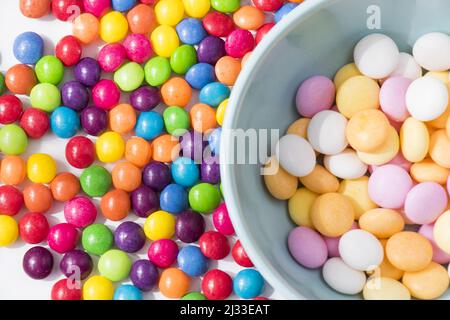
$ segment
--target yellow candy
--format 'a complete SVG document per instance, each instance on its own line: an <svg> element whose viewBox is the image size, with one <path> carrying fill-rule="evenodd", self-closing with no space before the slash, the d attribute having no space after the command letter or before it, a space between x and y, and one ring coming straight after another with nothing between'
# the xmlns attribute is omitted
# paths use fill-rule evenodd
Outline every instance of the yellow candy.
<svg viewBox="0 0 450 320"><path fill-rule="evenodd" d="M113 11L106 14L101 18L100 23L100 36L104 42L111 43L118 42L125 38L128 32L128 23L126 17L121 13L117 11Z"/></svg>
<svg viewBox="0 0 450 320"><path fill-rule="evenodd" d="M153 241L161 239L171 239L175 232L175 220L174 216L167 212L162 210L153 213L147 218L144 224L144 231L148 239L153 240Z"/></svg>
<svg viewBox="0 0 450 320"><path fill-rule="evenodd" d="M430 141L429 154L433 161L439 165L445 168L450 168L450 140L446 133L447 132L443 129L437 130L431 134Z"/></svg>
<svg viewBox="0 0 450 320"><path fill-rule="evenodd" d="M343 195L348 199L349 199L354 209L355 215L355 219L358 220L362 214L371 209L377 208L377 206L370 198L368 192L368 179L367 175L357 179L349 180L342 180L339 188L338 192Z"/></svg>
<svg viewBox="0 0 450 320"><path fill-rule="evenodd" d="M110 162L114 162L121 159L124 153L125 149L125 143L121 135L115 132L106 132L99 137L96 142L96 153L99 160L106 163Z"/></svg>
<svg viewBox="0 0 450 320"><path fill-rule="evenodd" d="M403 218L399 213L392 209L376 208L366 212L360 217L358 222L361 229L365 230L373 234L378 238L383 239L388 238L397 233L403 230L405 224Z"/></svg>
<svg viewBox="0 0 450 320"><path fill-rule="evenodd" d="M446 269L442 266L432 261L426 268L420 271L416 272L405 272L402 280L403 284L407 287L413 297L420 299L434 299L439 297L448 289L449 283L449 277Z"/></svg>
<svg viewBox="0 0 450 320"><path fill-rule="evenodd" d="M365 300L410 300L411 296L409 291L403 284L396 280L390 278L384 277L373 277L368 280L363 290L363 296Z"/></svg>
<svg viewBox="0 0 450 320"><path fill-rule="evenodd" d="M7 246L8 246L12 244L17 240L19 233L18 225L16 221L10 216L4 215L0 215L0 247Z"/></svg>
<svg viewBox="0 0 450 320"><path fill-rule="evenodd" d="M205 16L208 12L210 9L210 0L183 0L184 8L186 12L187 15L194 18L201 18Z"/></svg>
<svg viewBox="0 0 450 320"><path fill-rule="evenodd" d="M155 28L151 34L151 41L153 49L157 55L164 57L169 58L179 45L179 39L175 29L170 26L161 25Z"/></svg>
<svg viewBox="0 0 450 320"><path fill-rule="evenodd" d="M317 164L313 170L309 175L299 178L300 181L305 187L314 192L320 194L332 192L336 192L339 188L339 181L337 178L321 165Z"/></svg>
<svg viewBox="0 0 450 320"><path fill-rule="evenodd" d="M272 156L268 161L264 169L264 180L266 187L273 197L280 200L286 200L292 197L297 190L298 182L297 177L291 175L282 168L279 164L275 156Z"/></svg>
<svg viewBox="0 0 450 320"><path fill-rule="evenodd" d="M450 227L450 211L446 211L436 220L433 231L434 239L439 248L446 252L450 254L450 231L449 233Z"/></svg>
<svg viewBox="0 0 450 320"><path fill-rule="evenodd" d="M310 213L312 206L318 195L311 191L305 188L299 188L294 195L289 199L288 204L288 210L291 218L294 223L300 226L304 226L314 228L314 227L310 218Z"/></svg>
<svg viewBox="0 0 450 320"><path fill-rule="evenodd" d="M426 156L428 152L429 146L429 134L426 125L422 122L411 117L408 117L403 124L400 131L400 138L401 150L404 158L411 162L419 162L423 160Z"/></svg>
<svg viewBox="0 0 450 320"><path fill-rule="evenodd" d="M178 24L182 20L184 13L184 8L182 0L160 0L155 7L155 13L158 23L162 25L174 26Z"/></svg>
<svg viewBox="0 0 450 320"><path fill-rule="evenodd" d="M358 69L354 63L349 63L340 68L335 75L333 81L335 85L336 89L337 89L348 79L355 76L361 75L360 71Z"/></svg>
<svg viewBox="0 0 450 320"><path fill-rule="evenodd" d="M307 130L310 120L309 118L300 118L294 122L288 127L286 135L287 134L296 134L303 138L307 139Z"/></svg>
<svg viewBox="0 0 450 320"><path fill-rule="evenodd" d="M410 173L413 179L418 182L429 182L427 181L435 182L441 184L446 184L447 178L450 174L450 169L442 167L435 163L432 159L427 158L422 161L413 164L410 168Z"/></svg>
<svg viewBox="0 0 450 320"><path fill-rule="evenodd" d="M348 79L341 85L337 91L336 102L339 112L343 114L345 117L350 118L359 111L369 109L375 109L379 108L379 93L380 89L378 83L374 80L365 76L355 76Z"/></svg>
<svg viewBox="0 0 450 320"><path fill-rule="evenodd" d="M385 164L394 158L397 154L399 150L400 143L399 142L399 137L397 131L392 127L390 127L390 133L387 139L383 145L378 149L373 152L369 153L357 151L357 153L361 161L369 165L381 165Z"/></svg>
<svg viewBox="0 0 450 320"><path fill-rule="evenodd" d="M382 263L373 271L367 273L370 275L378 277L385 277L390 278L396 280L400 280L402 277L404 273L405 272L401 270L392 265L385 254ZM386 251L386 246L387 240L385 239L381 239L380 242L382 244L384 252Z"/></svg>
<svg viewBox="0 0 450 320"><path fill-rule="evenodd" d="M227 108L229 99L226 99L220 103L216 111L216 120L218 124L222 126L225 114L225 112Z"/></svg>
<svg viewBox="0 0 450 320"><path fill-rule="evenodd" d="M113 300L114 288L113 283L108 279L102 276L92 276L84 283L83 288L83 300Z"/></svg>
<svg viewBox="0 0 450 320"><path fill-rule="evenodd" d="M33 154L28 158L27 167L27 175L29 180L36 183L50 183L56 175L57 169L57 165L54 159L50 156L46 154Z"/></svg>

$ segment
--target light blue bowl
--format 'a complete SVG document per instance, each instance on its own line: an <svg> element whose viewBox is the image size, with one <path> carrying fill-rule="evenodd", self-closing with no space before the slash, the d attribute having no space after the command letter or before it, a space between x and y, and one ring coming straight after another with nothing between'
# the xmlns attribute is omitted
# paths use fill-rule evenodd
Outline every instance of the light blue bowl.
<svg viewBox="0 0 450 320"><path fill-rule="evenodd" d="M255 265L269 283L286 299L355 299L361 296L347 296L336 293L326 285L321 276L320 270L308 270L298 265L291 257L287 249L287 235L294 226L288 217L287 202L274 200L265 189L258 164L230 164L234 137L226 132L230 129L241 128L245 130L251 128L279 129L282 136L290 123L299 118L294 102L296 89L303 80L313 75L321 74L332 77L341 66L352 61L353 48L360 38L372 32L379 32L389 35L395 40L401 51L411 52L411 46L418 37L427 32L438 31L450 33L450 24L448 16L450 9L450 0L306 0L274 27L255 50L241 74L233 91L227 111L223 128L221 152L221 174L225 198L232 221L245 249ZM381 30L371 30L366 26L370 14L380 8Z"/></svg>

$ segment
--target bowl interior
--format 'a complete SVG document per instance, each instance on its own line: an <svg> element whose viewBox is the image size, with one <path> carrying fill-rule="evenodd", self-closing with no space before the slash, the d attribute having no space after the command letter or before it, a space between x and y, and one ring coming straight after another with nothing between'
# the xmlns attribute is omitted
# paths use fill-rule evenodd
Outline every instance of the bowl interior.
<svg viewBox="0 0 450 320"><path fill-rule="evenodd" d="M438 31L450 33L450 23L447 16L450 11L450 0L307 0L275 27L253 53L251 58L243 70L231 97L223 130L221 156L224 194L231 217L244 247L256 266L275 289L288 299L338 299L359 298L359 296L344 296L330 289L322 280L320 270L309 270L298 265L291 257L287 249L287 235L294 226L288 217L287 202L274 200L266 190L260 172L261 164L232 164L234 136L226 131L230 129L280 129L280 135L284 134L289 124L299 118L294 102L296 90L300 83L310 76L320 74L332 77L341 66L352 61L353 48L359 39L372 32L385 33L395 40L401 51L411 52L411 46L418 37L427 32ZM378 12L381 24L381 29L369 29L367 22L373 14ZM272 143L266 142L268 149ZM246 148L247 155L251 152Z"/></svg>

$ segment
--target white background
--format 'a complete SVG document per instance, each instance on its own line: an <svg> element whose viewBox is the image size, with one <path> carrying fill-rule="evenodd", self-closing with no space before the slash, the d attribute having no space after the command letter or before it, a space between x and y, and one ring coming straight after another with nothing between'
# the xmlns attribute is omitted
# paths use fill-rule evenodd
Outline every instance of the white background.
<svg viewBox="0 0 450 320"><path fill-rule="evenodd" d="M19 0L0 0L0 69L3 73L10 67L18 62L14 57L12 47L15 37L19 34L26 31L33 31L41 35L45 42L45 54L54 54L53 49L58 40L64 36L71 33L70 23L61 22L50 16L37 20L23 17L19 9ZM22 268L22 258L24 254L31 246L26 244L19 239L13 246L6 248L0 248L0 299L49 299L52 285L63 277L59 269L59 262L61 255L53 252L55 260L53 273L45 280L33 280L26 275ZM58 164L58 172L69 171L79 175L80 171L70 167L65 161L64 150L67 140L60 139L52 134L48 134L41 140L31 140L26 153L22 156L27 157L31 154L38 152L48 153L56 159ZM232 259L230 255L220 262L210 261L210 269L219 268L227 272L233 277L241 268ZM63 207L62 203L54 202L52 209L46 215L51 225L64 220L61 211ZM97 43L84 50L83 56L95 56L101 43ZM144 295L144 299L162 299L162 295L156 289ZM263 295L270 298L280 298L267 284ZM139 258L146 258L146 254L149 244L149 240L143 250L137 255L132 255L133 260ZM195 279L191 285L190 291L200 291L200 279ZM144 219L137 218L131 211L128 220L134 220L143 225ZM72 70L66 69L66 80L71 78ZM105 222L100 211L96 223ZM107 220L106 224L114 229L118 225ZM27 97L21 97L25 107L29 106ZM230 246L234 245L235 237L229 237ZM207 217L207 228L211 229L210 217ZM23 214L24 210L14 218L18 221ZM93 257L95 266L98 259ZM99 203L98 198L95 203ZM98 273L95 268L94 273Z"/></svg>

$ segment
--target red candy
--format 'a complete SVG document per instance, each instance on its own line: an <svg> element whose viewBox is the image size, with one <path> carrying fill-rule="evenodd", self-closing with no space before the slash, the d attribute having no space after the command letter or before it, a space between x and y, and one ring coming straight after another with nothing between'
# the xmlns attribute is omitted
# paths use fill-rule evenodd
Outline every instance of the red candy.
<svg viewBox="0 0 450 320"><path fill-rule="evenodd" d="M23 111L22 107L22 103L20 99L13 95L5 94L7 95L0 96L0 124L9 124L17 121L20 117Z"/></svg>
<svg viewBox="0 0 450 320"><path fill-rule="evenodd" d="M258 29L255 37L256 43L256 44L260 44L259 43L265 36L275 25L275 23L266 23Z"/></svg>
<svg viewBox="0 0 450 320"><path fill-rule="evenodd" d="M74 65L78 63L81 57L82 53L82 47L78 39L73 36L69 35L62 38L57 44L55 48L55 53L56 57L60 59L64 65L69 67Z"/></svg>
<svg viewBox="0 0 450 320"><path fill-rule="evenodd" d="M214 228L215 226L216 230L225 235L232 235L236 232L235 231L229 216L226 205L225 203L222 203L215 209L212 216L213 220Z"/></svg>
<svg viewBox="0 0 450 320"><path fill-rule="evenodd" d="M208 300L223 300L230 296L231 292L232 292L233 282L230 276L226 273L218 269L214 269L207 272L204 276L201 287L204 294Z"/></svg>
<svg viewBox="0 0 450 320"><path fill-rule="evenodd" d="M225 37L229 35L234 29L234 25L233 21L230 16L219 12L214 11L207 14L203 19L203 25L205 30L211 35L219 37Z"/></svg>
<svg viewBox="0 0 450 320"><path fill-rule="evenodd" d="M54 284L52 288L51 295L51 300L82 300L82 294L81 285L74 280L70 279L61 279Z"/></svg>
<svg viewBox="0 0 450 320"><path fill-rule="evenodd" d="M93 101L96 106L107 110L111 109L118 104L120 97L120 93L119 89L115 83L111 80L107 79L103 79L98 82L94 87L92 91L92 97Z"/></svg>
<svg viewBox="0 0 450 320"><path fill-rule="evenodd" d="M20 235L23 241L30 244L37 244L43 241L47 238L49 230L49 224L45 216L41 213L29 212L22 217L19 222L19 227Z"/></svg>
<svg viewBox="0 0 450 320"><path fill-rule="evenodd" d="M78 240L78 232L76 228L72 224L66 223L61 223L55 225L51 227L47 238L49 247L55 251L62 254L72 250L76 247Z"/></svg>
<svg viewBox="0 0 450 320"><path fill-rule="evenodd" d="M243 267L247 267L248 268L253 267L253 264L246 253L239 240L237 240L232 249L232 256L236 263L241 266Z"/></svg>
<svg viewBox="0 0 450 320"><path fill-rule="evenodd" d="M275 11L279 9L283 4L284 1L282 0L253 0L253 2L254 6L261 10L266 11Z"/></svg>
<svg viewBox="0 0 450 320"><path fill-rule="evenodd" d="M219 260L224 258L228 255L230 251L230 247L227 239L224 235L219 232L215 231L208 231L201 236L199 240L199 245L202 253L208 258L214 260Z"/></svg>
<svg viewBox="0 0 450 320"><path fill-rule="evenodd" d="M151 5L155 4L157 1L158 0L140 0L141 3Z"/></svg>
<svg viewBox="0 0 450 320"><path fill-rule="evenodd" d="M66 158L70 165L74 167L79 169L88 167L94 162L96 153L94 143L89 139L85 137L81 136L77 136L70 139L66 146L65 153Z"/></svg>
<svg viewBox="0 0 450 320"><path fill-rule="evenodd" d="M261 296L259 296L252 299L253 300L258 300L256 301L261 300L270 300L268 298Z"/></svg>
<svg viewBox="0 0 450 320"><path fill-rule="evenodd" d="M82 0L52 0L52 14L58 19L62 21L74 20L79 14L83 13L83 4Z"/></svg>
<svg viewBox="0 0 450 320"><path fill-rule="evenodd" d="M148 252L148 257L151 262L160 268L167 268L171 266L175 261L177 257L178 253L178 246L173 240L169 239L161 239L153 242L150 246Z"/></svg>
<svg viewBox="0 0 450 320"><path fill-rule="evenodd" d="M41 138L49 129L50 125L49 117L47 113L39 109L33 108L27 108L23 114L20 121L20 125L22 128L30 138L37 139Z"/></svg>
<svg viewBox="0 0 450 320"><path fill-rule="evenodd" d="M0 214L5 215L13 216L17 214L21 209L24 203L23 195L18 189L13 186L8 185L0 186Z"/></svg>
<svg viewBox="0 0 450 320"><path fill-rule="evenodd" d="M229 34L225 42L225 49L228 55L237 58L241 58L247 53L253 50L255 46L255 40L249 30L236 29Z"/></svg>

